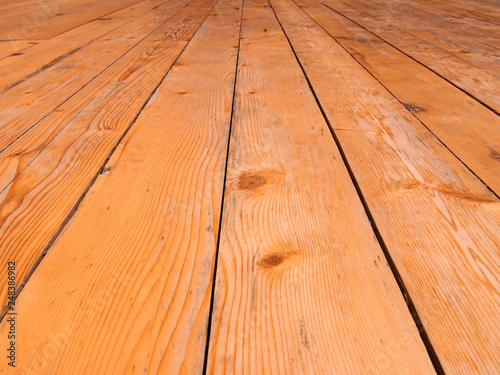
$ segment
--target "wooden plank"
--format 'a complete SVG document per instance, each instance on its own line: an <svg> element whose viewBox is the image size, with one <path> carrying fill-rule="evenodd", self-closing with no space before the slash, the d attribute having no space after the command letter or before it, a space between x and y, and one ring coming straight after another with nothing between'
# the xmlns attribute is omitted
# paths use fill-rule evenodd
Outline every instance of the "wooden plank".
<svg viewBox="0 0 500 375"><path fill-rule="evenodd" d="M353 0L353 4L359 4L362 8L371 10L373 15L382 22L394 25L417 37L434 45L498 77L500 73L500 39L498 33L498 25L481 25L487 30L475 28L479 21L463 20L456 29L446 16L437 10L428 11L426 7L421 5L417 6L410 4L397 4L392 1L382 3L373 1L369 3Z"/></svg>
<svg viewBox="0 0 500 375"><path fill-rule="evenodd" d="M57 111L48 116L2 153L0 157L0 212L0 232L2 239L0 243L0 265L7 265L8 259L17 259L20 263L17 268L18 277L23 278L31 268L64 221L132 122L140 110L213 6L213 1L198 0L186 7L162 27L152 34L109 68L89 85L70 99ZM0 276L0 301L6 301L6 277ZM52 210L43 210L49 204Z"/></svg>
<svg viewBox="0 0 500 375"><path fill-rule="evenodd" d="M134 19L142 16L151 11L155 7L165 2L164 0L159 0L155 1L145 1L107 16L102 19L98 19L76 28L54 38L46 41L38 41L38 45L33 47L19 54L12 55L0 61L0 91L4 90L10 86L31 75L35 74L50 65L77 51L77 50L101 37L105 38L108 33L127 23ZM4 51L11 52L19 51L25 45L26 41L18 40L9 42ZM154 18L154 12L150 12L150 17Z"/></svg>
<svg viewBox="0 0 500 375"><path fill-rule="evenodd" d="M23 322L18 327L18 336L22 343L18 348L19 367L15 370L8 368L5 361L0 361L1 373L74 374L202 373L215 251L218 230L236 64L241 1L224 0L219 3L180 57L108 164L109 171L100 175L74 217L37 269L16 302L17 311ZM0 332L7 328L4 320Z"/></svg>
<svg viewBox="0 0 500 375"><path fill-rule="evenodd" d="M55 36L86 23L142 1L143 0L108 0L100 2L96 2L91 0L52 0L50 1L37 1L22 7L18 7L3 11L1 14L2 22L0 25L0 40L39 39L49 39Z"/></svg>
<svg viewBox="0 0 500 375"><path fill-rule="evenodd" d="M106 38L99 39L33 77L0 94L0 149L4 148L58 107L87 84L94 79L111 64L166 22L191 0L185 0L181 2L168 3L139 18L108 34Z"/></svg>
<svg viewBox="0 0 500 375"><path fill-rule="evenodd" d="M496 76L477 67L462 59L391 24L375 19L372 14L357 3L350 2L349 6L340 0L321 0L322 3L359 24L382 39L388 42L421 63L439 74L463 90L500 113L500 79Z"/></svg>
<svg viewBox="0 0 500 375"><path fill-rule="evenodd" d="M420 120L462 161L494 191L500 196L500 131L500 118L493 113L441 78L383 41L342 16L314 0L296 0L306 13L317 22L362 65Z"/></svg>
<svg viewBox="0 0 500 375"><path fill-rule="evenodd" d="M500 293L500 252L500 201L367 72L328 35L290 0L271 0L272 4L301 62L339 142L378 230L414 304L445 373L450 374L475 373L493 374L500 366Z"/></svg>
<svg viewBox="0 0 500 375"><path fill-rule="evenodd" d="M245 0L235 103L235 120L231 137L218 263L207 374L306 374L321 373L370 374L430 374L434 371L410 314L374 235L352 182L320 111L272 11L264 0Z"/></svg>

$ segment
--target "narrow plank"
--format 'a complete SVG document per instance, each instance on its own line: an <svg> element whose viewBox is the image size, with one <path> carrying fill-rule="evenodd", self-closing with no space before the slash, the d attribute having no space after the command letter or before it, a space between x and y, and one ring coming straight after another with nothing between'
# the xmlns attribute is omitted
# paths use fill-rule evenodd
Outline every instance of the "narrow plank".
<svg viewBox="0 0 500 375"><path fill-rule="evenodd" d="M326 124L280 27L265 0L245 0L233 126L231 137L218 263L207 374L311 374L315 373L374 374L430 374L434 371L407 307L373 233L358 196Z"/></svg>
<svg viewBox="0 0 500 375"><path fill-rule="evenodd" d="M43 118L54 110L96 77L111 64L120 58L128 51L165 23L191 0L185 0L173 3L167 3L157 8L150 14L146 14L134 20L113 32L81 49L67 58L60 61L41 73L0 94L0 149L4 148Z"/></svg>
<svg viewBox="0 0 500 375"><path fill-rule="evenodd" d="M0 40L39 39L48 39L100 17L104 17L108 14L140 2L143 0L109 0L98 2L87 0L52 0L50 1L37 1L26 6L6 10L1 13L2 22L0 25Z"/></svg>
<svg viewBox="0 0 500 375"><path fill-rule="evenodd" d="M0 265L7 265L9 259L18 259L17 276L22 279L26 275L93 179L140 110L213 6L214 0L197 0L184 9L161 28L108 68L104 73L37 125L0 155L0 232L2 239L0 243ZM0 301L6 301L6 278L0 275ZM44 210L49 205L52 210Z"/></svg>
<svg viewBox="0 0 500 375"><path fill-rule="evenodd" d="M500 76L500 39L498 33L498 26L491 25L487 30L479 30L475 27L478 22L466 20L453 33L453 26L439 10L428 11L425 6L414 6L410 4L397 4L392 1L384 2L367 2L353 0L353 3L358 4L364 8L370 9L379 20L399 27L407 32L448 52L496 76Z"/></svg>
<svg viewBox="0 0 500 375"><path fill-rule="evenodd" d="M28 76L35 74L50 65L77 51L77 50L99 38L104 37L110 32L127 23L137 18L142 16L157 6L166 2L163 0L145 1L137 5L132 6L107 16L102 19L98 19L76 28L54 38L46 41L38 41L38 45L31 48L19 54L12 55L0 61L0 92ZM25 45L26 41L20 40L9 42L5 51L10 52L14 52L18 51ZM150 17L154 18L154 12L150 12Z"/></svg>
<svg viewBox="0 0 500 375"><path fill-rule="evenodd" d="M455 154L463 162L491 188L496 194L500 196L500 131L500 118L464 93L399 51L347 19L314 0L296 0L297 4L344 47L401 102Z"/></svg>
<svg viewBox="0 0 500 375"><path fill-rule="evenodd" d="M19 367L14 371L1 360L0 369L4 374L82 374L202 373L211 290L211 284L219 220L236 63L241 10L239 1L223 0L216 7L189 44L136 122L109 163L109 171L99 177L72 220L35 272L16 302L18 314L23 317L23 323L18 326L18 335L23 344L18 347ZM6 325L4 320L0 332L5 333Z"/></svg>
<svg viewBox="0 0 500 375"><path fill-rule="evenodd" d="M414 304L445 373L450 374L493 374L500 366L500 301L499 297L500 285L500 201L367 72L327 34L290 0L271 0L272 4L301 62L341 146L378 230Z"/></svg>
<svg viewBox="0 0 500 375"><path fill-rule="evenodd" d="M466 92L500 113L500 79L494 75L479 68L462 59L391 24L375 19L371 13L365 9L361 9L357 3L350 2L349 6L340 0L321 0L322 3L359 24L382 39L390 43L419 62L433 70Z"/></svg>

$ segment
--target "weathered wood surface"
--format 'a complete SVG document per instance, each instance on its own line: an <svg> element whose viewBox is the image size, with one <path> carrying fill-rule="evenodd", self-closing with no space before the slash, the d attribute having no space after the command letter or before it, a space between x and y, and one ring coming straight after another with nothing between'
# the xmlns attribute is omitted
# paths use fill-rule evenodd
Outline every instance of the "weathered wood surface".
<svg viewBox="0 0 500 375"><path fill-rule="evenodd" d="M211 291L211 284L221 204L241 14L240 1L224 0L218 4L180 57L108 164L108 171L99 177L68 227L42 262L17 301L18 314L23 316L23 324L18 327L24 344L19 347L19 358L23 358L21 370L29 374L70 373L116 374L135 373L202 373ZM9 371L4 362L0 364L3 373L18 373ZM52 349L47 358L41 354Z"/></svg>
<svg viewBox="0 0 500 375"><path fill-rule="evenodd" d="M383 241L420 316L419 323L425 330L445 372L450 374L471 373L493 374L500 366L500 302L499 296L500 282L500 201L458 160L362 67L326 33L314 24L304 11L289 0L270 0L299 58L337 138Z"/></svg>
<svg viewBox="0 0 500 375"><path fill-rule="evenodd" d="M433 368L393 276L386 262L332 137L297 62L271 9L262 0L245 0L233 127L228 164L226 191L217 271L212 331L209 343L208 374L285 374L324 373L367 374L382 371L386 374L431 374Z"/></svg>

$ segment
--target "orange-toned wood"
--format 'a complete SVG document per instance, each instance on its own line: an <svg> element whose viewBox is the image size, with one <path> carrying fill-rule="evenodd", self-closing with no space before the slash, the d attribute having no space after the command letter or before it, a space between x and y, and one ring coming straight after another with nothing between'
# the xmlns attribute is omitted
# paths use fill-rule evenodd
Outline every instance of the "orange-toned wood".
<svg viewBox="0 0 500 375"><path fill-rule="evenodd" d="M198 374L202 372L211 292L211 284L220 212L237 54L241 5L240 1L222 0L201 27L142 113L82 203L78 211L37 269L17 300L17 311L23 323L18 326L19 339L23 344L18 347L19 367L15 370L8 368L5 361L0 361L0 372L7 374L160 374L175 373ZM0 331L5 336L5 320Z"/></svg>
<svg viewBox="0 0 500 375"><path fill-rule="evenodd" d="M478 373L493 374L500 365L500 303L499 296L500 254L500 201L367 72L297 6L289 0L270 0L301 62L341 146L376 226L421 318L420 323L425 330L446 374Z"/></svg>
<svg viewBox="0 0 500 375"><path fill-rule="evenodd" d="M22 279L30 269L77 202L143 106L214 5L213 1L197 0L184 9L119 60L88 85L63 104L58 111L53 112L0 154L0 224L0 267L12 259L18 259L17 276ZM6 276L0 276L0 296L2 303L6 300ZM51 210L43 210L49 205Z"/></svg>
<svg viewBox="0 0 500 375"><path fill-rule="evenodd" d="M339 152L296 60L270 8L262 0L245 0L234 118L229 157L211 333L209 344L208 374L405 374L430 374L434 371L400 291L379 247Z"/></svg>
<svg viewBox="0 0 500 375"><path fill-rule="evenodd" d="M321 0L321 2L361 25L421 63L439 74L496 111L500 113L500 78L460 58L445 50L412 34L405 29L376 18L372 10L368 10L357 2L351 2L347 4L340 0Z"/></svg>
<svg viewBox="0 0 500 375"><path fill-rule="evenodd" d="M500 196L500 118L476 101L421 65L349 20L314 0L297 0L296 3L343 46L361 64L419 119L461 160L493 190Z"/></svg>
<svg viewBox="0 0 500 375"><path fill-rule="evenodd" d="M108 33L129 22L145 14L153 19L155 13L151 9L165 2L164 0L157 0L155 1L145 1L95 20L70 30L49 40L37 41L37 45L32 47L28 50L19 51L28 43L33 43L21 40L12 41L6 42L5 49L1 50L10 56L0 61L0 91L4 90L10 86L30 75L32 75L83 47L94 40L104 36ZM12 55L15 52L21 52L16 54Z"/></svg>

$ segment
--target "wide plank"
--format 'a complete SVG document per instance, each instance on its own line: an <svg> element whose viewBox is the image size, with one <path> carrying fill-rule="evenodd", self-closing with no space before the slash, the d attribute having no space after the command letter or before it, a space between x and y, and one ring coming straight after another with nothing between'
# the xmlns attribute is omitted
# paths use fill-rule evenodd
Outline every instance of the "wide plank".
<svg viewBox="0 0 500 375"><path fill-rule="evenodd" d="M235 102L234 124L232 129L216 279L207 374L433 374L433 368L405 302L375 237L339 152L296 60L270 8L265 0L245 0Z"/></svg>
<svg viewBox="0 0 500 375"><path fill-rule="evenodd" d="M310 19L299 7L289 0L270 0L288 36L335 134L382 240L420 317L419 324L425 331L442 367L447 374L493 374L500 366L500 252L500 201L389 93L339 45Z"/></svg>
<svg viewBox="0 0 500 375"><path fill-rule="evenodd" d="M204 359L212 277L220 213L241 16L241 1L221 0L200 28L141 114L82 203L74 217L36 270L17 300L16 309L23 322L18 327L20 344L18 348L19 368L7 368L6 361L0 361L0 372L7 374L124 374L201 373ZM8 327L3 321L0 334Z"/></svg>
<svg viewBox="0 0 500 375"><path fill-rule="evenodd" d="M496 112L500 114L500 78L430 43L392 24L376 19L372 12L362 7L356 2L351 2L347 4L340 0L319 0L324 4L363 27L394 46L423 65L434 71Z"/></svg>
<svg viewBox="0 0 500 375"><path fill-rule="evenodd" d="M374 35L315 0L295 0L297 4L322 27L380 82L428 128L463 162L491 188L496 194L500 196L500 118L492 112L446 81Z"/></svg>

